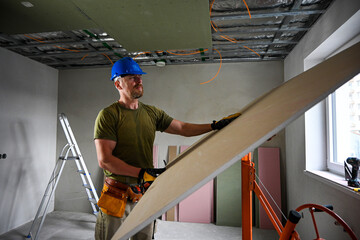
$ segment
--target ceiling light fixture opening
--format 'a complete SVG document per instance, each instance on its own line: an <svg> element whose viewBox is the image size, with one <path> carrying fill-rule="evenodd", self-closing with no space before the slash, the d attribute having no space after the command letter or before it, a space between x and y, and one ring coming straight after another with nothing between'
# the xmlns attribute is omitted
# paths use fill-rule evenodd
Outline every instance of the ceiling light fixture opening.
<svg viewBox="0 0 360 240"><path fill-rule="evenodd" d="M22 0L21 4L26 7L29 8L34 7L34 6L31 2L23 1Z"/></svg>

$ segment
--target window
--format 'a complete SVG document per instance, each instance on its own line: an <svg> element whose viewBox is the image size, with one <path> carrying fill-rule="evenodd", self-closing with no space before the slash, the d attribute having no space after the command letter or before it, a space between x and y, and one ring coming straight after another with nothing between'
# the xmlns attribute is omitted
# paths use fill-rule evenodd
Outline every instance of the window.
<svg viewBox="0 0 360 240"><path fill-rule="evenodd" d="M360 82L360 73L355 77L331 94L328 99L328 134L329 138L328 147L328 169L344 174L343 168L344 162L348 157L356 157L360 158L360 98L354 98L352 93L356 92L358 97L360 94L360 89L359 84L353 84ZM356 108L353 107L355 104Z"/></svg>

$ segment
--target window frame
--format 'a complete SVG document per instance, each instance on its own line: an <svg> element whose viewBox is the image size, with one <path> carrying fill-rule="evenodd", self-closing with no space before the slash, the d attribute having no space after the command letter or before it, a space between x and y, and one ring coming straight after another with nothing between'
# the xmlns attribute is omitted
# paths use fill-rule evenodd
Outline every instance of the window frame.
<svg viewBox="0 0 360 240"><path fill-rule="evenodd" d="M335 157L333 156L337 154L337 146L336 125L336 113L335 108L336 108L335 104L336 98L335 92L334 92L327 97L326 102L326 118L327 138L326 136L327 142L327 156L326 163L327 169L331 172L333 172L339 174L343 177L345 175L344 171L344 167L343 163L338 163L333 161Z"/></svg>

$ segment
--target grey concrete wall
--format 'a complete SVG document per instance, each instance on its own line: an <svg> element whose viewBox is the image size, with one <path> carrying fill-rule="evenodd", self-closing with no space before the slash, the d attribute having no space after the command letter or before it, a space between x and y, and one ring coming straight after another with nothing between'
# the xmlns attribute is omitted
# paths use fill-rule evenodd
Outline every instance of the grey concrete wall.
<svg viewBox="0 0 360 240"><path fill-rule="evenodd" d="M305 117L302 116L291 124L286 128L286 172L287 194L288 208L293 209L305 203L329 204L333 204L336 212L342 216L355 231L358 237L360 234L360 228L358 218L360 211L360 207L359 200L349 195L345 195L341 192L330 186L316 180L304 174L306 161L305 144ZM329 9L323 16L305 36L284 61L284 73L285 81L303 72L305 68L304 60L327 39L331 37L340 27L360 9L360 1L348 1L338 0L333 3ZM319 223L321 228L326 229L321 236L327 239L342 239L343 236L339 227L335 227L331 221L324 220ZM297 227L302 239L311 239L315 237L313 227L310 219L300 221ZM335 37L335 43L332 47L335 49L346 43L343 37ZM359 31L359 21L353 27ZM348 37L351 39L351 34L356 34L356 32L350 32Z"/></svg>
<svg viewBox="0 0 360 240"><path fill-rule="evenodd" d="M56 136L58 71L0 47L0 154L6 153L8 158L0 160L0 234L32 220L35 216L37 210L56 161ZM49 211L53 210L53 204L51 204Z"/></svg>
<svg viewBox="0 0 360 240"><path fill-rule="evenodd" d="M148 74L143 76L144 95L141 99L144 103L151 104L163 109L170 115L179 120L197 123L208 123L237 111L256 98L283 82L283 62L262 62L260 63L224 63L218 77L208 84L201 85L200 83L210 80L217 72L219 64L181 65L171 65L163 68L153 67L142 67ZM97 163L93 138L93 129L94 121L100 109L118 100L118 93L109 79L110 75L110 68L106 69L76 70L66 70L60 71L59 82L59 112L63 112L67 115L78 142L83 155L96 185L100 188L102 184L102 173ZM80 180L70 163L65 170L67 178L60 182L56 196L55 208L59 210L80 211L90 211L90 206L86 201L86 196L80 185ZM154 143L159 146L160 154L159 160L160 166L167 155L167 145L190 145L200 138L198 137L187 138L158 132ZM64 145L63 133L58 130L58 150Z"/></svg>

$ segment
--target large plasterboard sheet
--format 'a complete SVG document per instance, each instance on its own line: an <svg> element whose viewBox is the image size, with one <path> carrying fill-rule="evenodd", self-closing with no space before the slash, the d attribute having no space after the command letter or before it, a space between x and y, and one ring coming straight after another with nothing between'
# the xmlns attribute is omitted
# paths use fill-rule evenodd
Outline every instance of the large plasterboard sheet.
<svg viewBox="0 0 360 240"><path fill-rule="evenodd" d="M168 170L158 177L122 225L111 239L127 239L169 209L233 164L239 159L258 146L287 125L339 87L360 72L360 43L357 44L290 80L258 99L245 110L242 115L222 130L210 135L197 143L186 152L178 157L175 164L171 166Z"/></svg>
<svg viewBox="0 0 360 240"><path fill-rule="evenodd" d="M30 7L26 7L20 3L28 1L1 0L0 3L0 31L7 34L30 33L50 32L57 31L79 30L93 28L98 28L98 26L75 5L69 0L33 0L29 1L34 6Z"/></svg>
<svg viewBox="0 0 360 240"><path fill-rule="evenodd" d="M105 31L119 43L128 51L148 51L177 49L210 48L212 43L208 0L140 0L123 0L119 1L111 0L73 0L84 13L89 16Z"/></svg>

